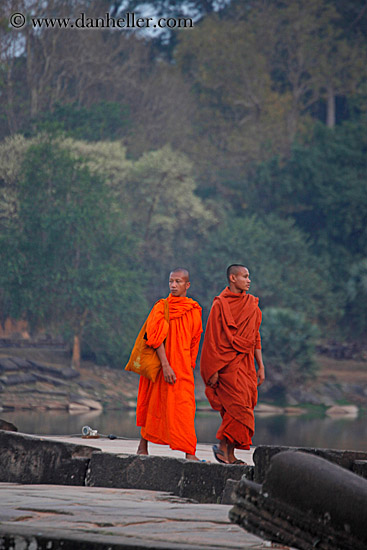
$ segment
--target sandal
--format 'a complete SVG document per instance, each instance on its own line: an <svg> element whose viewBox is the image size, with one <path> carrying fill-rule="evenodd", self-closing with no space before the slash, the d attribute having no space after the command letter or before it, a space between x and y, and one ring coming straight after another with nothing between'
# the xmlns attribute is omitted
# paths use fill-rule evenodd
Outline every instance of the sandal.
<svg viewBox="0 0 367 550"><path fill-rule="evenodd" d="M220 449L218 446L219 445L214 444L212 447L213 452L216 460L220 463L225 464L229 464L219 457L222 456L224 457L224 453Z"/></svg>

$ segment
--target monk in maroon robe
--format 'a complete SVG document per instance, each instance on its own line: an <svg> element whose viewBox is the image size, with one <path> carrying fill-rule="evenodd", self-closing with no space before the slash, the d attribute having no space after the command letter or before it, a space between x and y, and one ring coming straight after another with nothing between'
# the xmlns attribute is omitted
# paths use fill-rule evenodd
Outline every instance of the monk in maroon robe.
<svg viewBox="0 0 367 550"><path fill-rule="evenodd" d="M249 271L245 266L234 264L227 269L228 287L224 289L220 295L214 298L206 329L201 358L201 374L206 385L206 395L213 409L221 412L222 423L217 433L219 444L212 447L217 461L225 463L242 463L234 456L234 449L250 449L254 432L254 408L257 402L257 387L265 380L265 371L262 358L259 328L261 323L261 312L258 306L258 298L246 293L250 287ZM254 358L259 369L256 371Z"/></svg>

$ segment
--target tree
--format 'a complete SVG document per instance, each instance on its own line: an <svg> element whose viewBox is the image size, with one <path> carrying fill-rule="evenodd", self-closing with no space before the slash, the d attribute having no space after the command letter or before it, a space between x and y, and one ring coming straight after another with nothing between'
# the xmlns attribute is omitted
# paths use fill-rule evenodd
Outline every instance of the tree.
<svg viewBox="0 0 367 550"><path fill-rule="evenodd" d="M346 2L343 0L329 0L331 4L335 7L340 16L339 23L348 37L353 38L357 35L363 35L367 36L367 6L365 0L355 0L352 2Z"/></svg>
<svg viewBox="0 0 367 550"><path fill-rule="evenodd" d="M143 42L133 35L102 28L82 30L77 28L34 28L29 24L21 30L8 30L10 13L21 12L28 18L39 17L77 18L82 11L88 17L100 17L101 3L84 0L69 2L65 0L48 0L44 2L37 0L7 0L1 7L1 14L4 25L0 27L0 49L3 73L7 76L3 80L3 93L0 99L3 112L8 122L8 132L13 133L28 128L30 120L34 120L42 114L52 110L56 104L74 104L88 109L102 101L109 102L120 102L125 106L144 83L144 75L150 65L150 51ZM16 84L20 78L22 94L18 98ZM126 117L124 113L120 123L123 127Z"/></svg>
<svg viewBox="0 0 367 550"><path fill-rule="evenodd" d="M277 11L278 27L277 31L278 37L276 48L272 57L276 76L276 85L289 92L291 101L288 119L290 140L291 143L298 132L301 115L310 112L310 108L322 99L326 100L326 123L332 129L336 123L335 102L336 96L357 93L361 84L366 78L366 48L360 39L348 40L343 32L338 12L329 1L310 0L295 2L287 0L282 8Z"/></svg>
<svg viewBox="0 0 367 550"><path fill-rule="evenodd" d="M265 388L270 386L270 394L285 398L286 389L292 389L303 384L315 375L317 369L314 357L316 342L319 332L315 325L311 324L301 312L296 312L286 308L270 308L263 309L263 319L261 327L262 348L267 368L267 378Z"/></svg>
<svg viewBox="0 0 367 550"><path fill-rule="evenodd" d="M230 18L221 19L213 14L190 32L181 35L175 54L176 62L191 85L199 106L193 118L193 122L196 132L196 141L185 144L185 149L201 171L201 177L205 184L211 183L220 187L222 182L229 174L243 170L247 164L275 152L284 151L287 143L286 128L284 124L286 104L274 89L266 58L261 48L261 37L254 32L253 26L246 21L237 21L235 25ZM196 147L198 139L201 147Z"/></svg>
<svg viewBox="0 0 367 550"><path fill-rule="evenodd" d="M329 326L339 313L331 292L329 277L321 262L312 253L305 235L297 228L291 220L283 220L273 215L262 219L255 215L236 217L232 214L211 235L201 250L201 255L197 258L193 275L201 283L198 295L201 303L208 309L214 295L219 294L226 284L225 273L227 266L233 263L243 264L250 270L251 286L251 293L260 298L260 307L291 308L294 312L305 314L308 319Z"/></svg>
<svg viewBox="0 0 367 550"><path fill-rule="evenodd" d="M242 197L246 197L249 207L266 214L275 212L282 217L291 216L305 233L310 236L314 251L323 257L334 256L340 269L351 261L352 257L366 256L367 226L366 156L367 146L365 126L361 123L345 123L332 132L320 124L316 126L309 144L295 144L289 159L276 158L270 162L259 165L242 190Z"/></svg>
<svg viewBox="0 0 367 550"><path fill-rule="evenodd" d="M126 346L140 314L144 309L145 303L142 294L129 295L125 288L132 289L139 269L132 265L134 239L123 231L108 189L99 175L91 173L83 161L56 143L49 140L30 147L24 160L18 192L18 212L2 235L0 247L7 260L2 266L2 282L8 296L14 298L11 314L16 317L24 314L33 327L50 326L73 336L73 365L79 366L81 342L85 329L98 324L108 332L116 329L105 321L115 315L118 308L124 312L124 331L119 338Z"/></svg>
<svg viewBox="0 0 367 550"><path fill-rule="evenodd" d="M218 219L211 204L204 202L196 193L197 184L194 175L193 165L185 155L174 150L168 146L154 151L150 151L135 160L127 159L125 147L119 142L102 142L90 143L67 139L63 143L74 150L85 159L91 171L103 174L114 198L114 202L124 213L123 224L137 237L140 244L136 250L136 257L147 267L152 268L156 276L154 286L158 285L157 291L153 291L154 296L166 290L166 284L162 289L162 283L173 263L179 265L182 261L187 260L199 241L206 239L210 230Z"/></svg>
<svg viewBox="0 0 367 550"><path fill-rule="evenodd" d="M166 282L163 287L161 282L166 281L169 270L176 266L186 262L190 257L190 264L193 260L192 256L201 242L207 238L209 230L216 221L216 217L209 205L205 204L196 194L196 183L194 178L192 165L185 155L177 153L169 147L165 147L159 150L146 153L134 163L131 171L127 176L127 184L125 188L125 192L129 198L128 209L133 231L139 236L141 244L140 253L145 265L160 275L160 281L156 290L157 296L166 290Z"/></svg>
<svg viewBox="0 0 367 550"><path fill-rule="evenodd" d="M346 290L347 298L344 318L343 319L343 325L347 334L353 338L357 338L363 342L366 340L367 322L367 259L366 257L350 265L349 276L346 283Z"/></svg>
<svg viewBox="0 0 367 550"><path fill-rule="evenodd" d="M142 268L145 273L150 273L148 287L140 286L140 292L146 295L150 303L167 291L166 279L169 271L174 266L183 264L189 267L194 263L196 251L206 239L217 218L212 208L196 195L196 185L192 165L185 155L179 154L168 147L147 153L137 160L126 159L126 148L119 141L90 143L60 136L52 142L62 149L73 151L74 156L83 158L83 166L88 168L91 177L104 180L114 216L118 216L119 222L118 230L125 236L134 235L133 254L134 262ZM3 178L8 200L3 200L4 210L9 208L10 197L15 205L18 200L18 183L20 176L19 168L24 160L25 152L30 143L36 144L43 140L40 135L29 140L16 136L0 146L0 159L5 160L0 167L0 179Z"/></svg>
<svg viewBox="0 0 367 550"><path fill-rule="evenodd" d="M116 140L126 134L131 123L127 106L121 104L116 102L108 102L102 101L88 108L75 104L55 104L52 110L41 114L30 122L30 134L35 135L41 132L63 134L78 139L92 141Z"/></svg>

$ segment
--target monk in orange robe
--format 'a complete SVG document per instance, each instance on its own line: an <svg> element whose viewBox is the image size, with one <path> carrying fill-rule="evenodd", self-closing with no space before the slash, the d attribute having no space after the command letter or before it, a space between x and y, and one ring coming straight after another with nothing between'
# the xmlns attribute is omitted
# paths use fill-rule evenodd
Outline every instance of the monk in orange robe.
<svg viewBox="0 0 367 550"><path fill-rule="evenodd" d="M258 299L246 293L250 287L250 278L248 268L238 264L233 264L226 270L229 286L222 291L220 295L214 298L206 329L201 357L201 374L206 385L206 395L213 409L221 412L222 423L217 433L219 444L213 446L215 458L220 462L234 464L244 463L235 457L234 449L250 449L254 432L254 408L257 402L257 387L265 380L265 371L261 351L261 342L259 330L261 322L261 312L258 306ZM259 366L256 372L254 358Z"/></svg>
<svg viewBox="0 0 367 550"><path fill-rule="evenodd" d="M169 445L172 449L183 451L187 459L196 460L196 447L197 441L194 423L196 405L194 391L194 370L202 331L201 308L197 302L187 296L187 291L190 286L188 270L179 268L171 272L169 280L170 293L167 299L169 308L169 324L164 317L164 300L157 301L147 320L147 344L155 348L160 359L162 367L154 383L141 375L140 379L137 406L137 425L141 427L141 438L137 453L148 455L148 441L159 444Z"/></svg>

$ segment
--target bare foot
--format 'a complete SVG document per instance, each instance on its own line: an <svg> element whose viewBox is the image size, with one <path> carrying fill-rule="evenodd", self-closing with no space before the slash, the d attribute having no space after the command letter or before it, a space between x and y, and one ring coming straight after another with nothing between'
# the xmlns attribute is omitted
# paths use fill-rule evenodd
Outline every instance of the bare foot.
<svg viewBox="0 0 367 550"><path fill-rule="evenodd" d="M137 451L137 455L148 455L148 442L146 439L142 438L141 437Z"/></svg>
<svg viewBox="0 0 367 550"><path fill-rule="evenodd" d="M189 460L196 461L200 461L200 459L194 455L186 453L186 459Z"/></svg>

